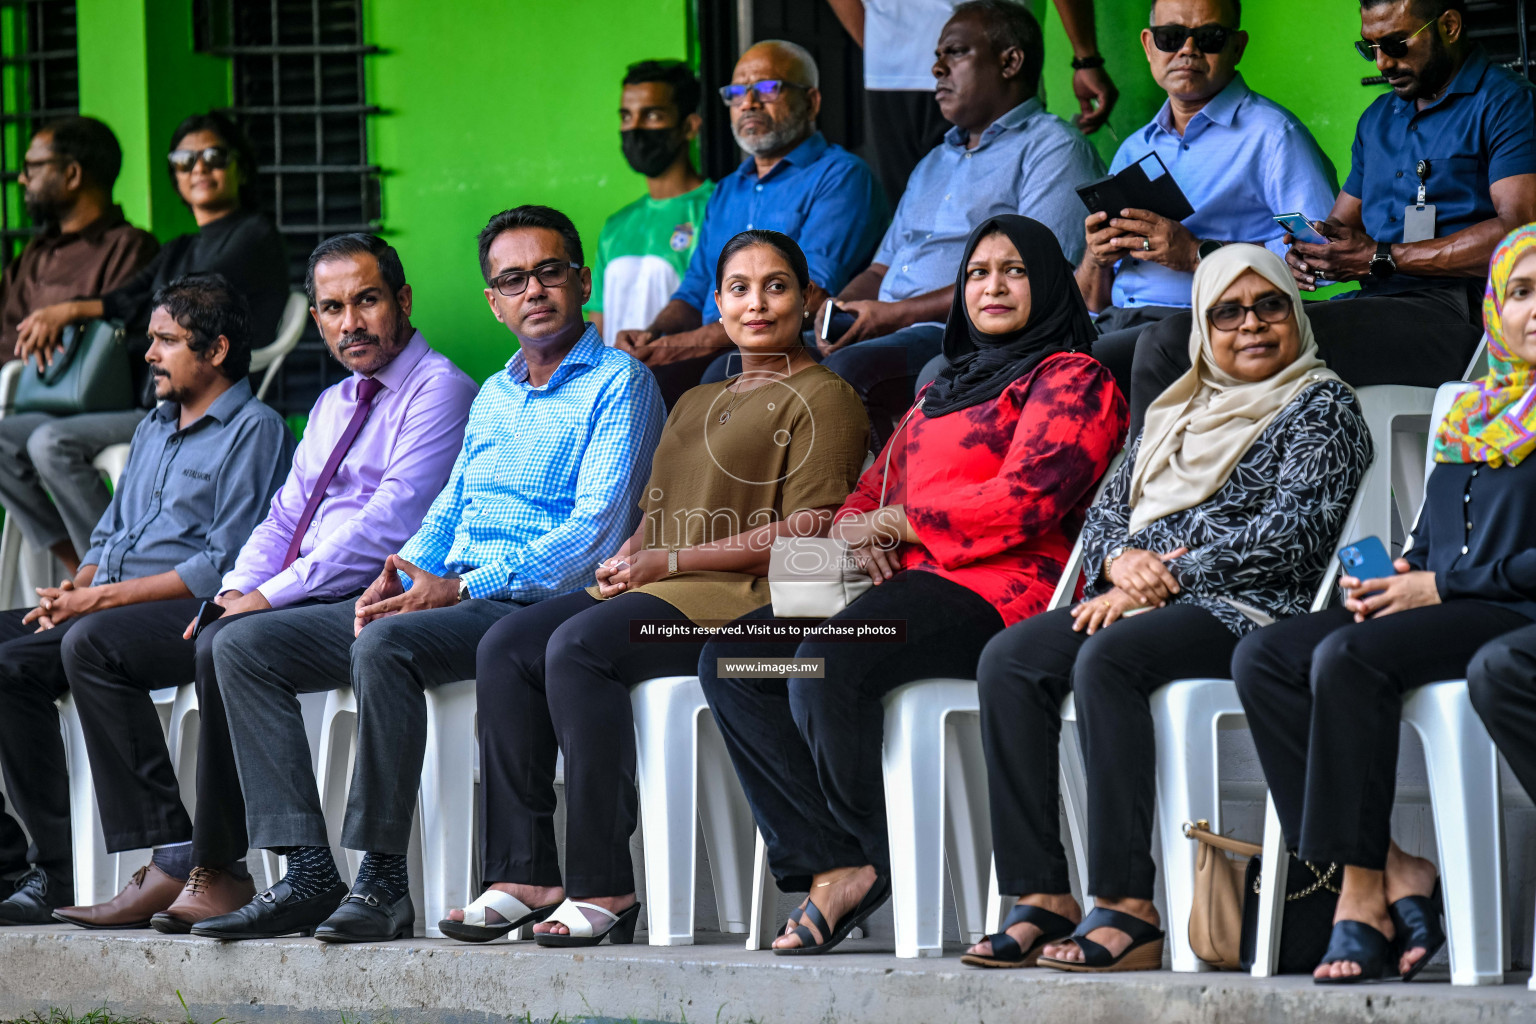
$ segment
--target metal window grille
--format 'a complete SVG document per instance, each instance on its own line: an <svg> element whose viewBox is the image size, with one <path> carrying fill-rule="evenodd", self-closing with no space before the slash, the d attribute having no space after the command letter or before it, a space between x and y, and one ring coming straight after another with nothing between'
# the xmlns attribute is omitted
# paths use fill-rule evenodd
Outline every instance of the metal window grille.
<svg viewBox="0 0 1536 1024"><path fill-rule="evenodd" d="M50 119L78 112L78 55L76 37L76 8L74 0L0 0L0 103L0 257L6 263L20 252L32 230L23 202L23 191L17 179L32 134Z"/></svg>
<svg viewBox="0 0 1536 1024"><path fill-rule="evenodd" d="M234 87L232 113L247 132L259 154L263 203L288 242L291 279L297 287L303 280L308 254L321 239L345 231L378 231L380 215L378 167L367 160L367 122L379 110L365 102L364 57L378 49L363 43L361 0L203 0L194 18L195 34L206 50L231 57ZM311 324L267 400L284 413L305 413L321 390L343 376Z"/></svg>

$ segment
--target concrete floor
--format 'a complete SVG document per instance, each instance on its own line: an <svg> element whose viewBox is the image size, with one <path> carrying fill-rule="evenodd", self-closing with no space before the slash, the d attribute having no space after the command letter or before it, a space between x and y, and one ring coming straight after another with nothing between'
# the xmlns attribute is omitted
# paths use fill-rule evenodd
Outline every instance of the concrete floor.
<svg viewBox="0 0 1536 1024"><path fill-rule="evenodd" d="M1524 976L1511 975L1503 987L1453 988L1441 979L1325 989L1300 976L1258 981L1236 973L1181 975L1167 972L1087 976L1036 970L980 971L959 964L959 947L942 959L896 960L887 937L849 941L836 954L796 960L743 950L740 937L701 932L699 944L690 947L608 946L572 952L538 948L530 943L474 946L427 938L377 945L332 947L299 939L224 944L147 932L91 932L65 926L0 929L0 1020L58 1007L81 1013L105 1005L119 1013L143 1013L169 1022L186 1020L178 992L196 1022L318 1024L596 1020L758 1024L928 1024L934 1022L1066 1021L1075 1024L1311 1024L1388 1021L1394 1024L1464 1024L1536 1020L1536 993L1526 991Z"/></svg>

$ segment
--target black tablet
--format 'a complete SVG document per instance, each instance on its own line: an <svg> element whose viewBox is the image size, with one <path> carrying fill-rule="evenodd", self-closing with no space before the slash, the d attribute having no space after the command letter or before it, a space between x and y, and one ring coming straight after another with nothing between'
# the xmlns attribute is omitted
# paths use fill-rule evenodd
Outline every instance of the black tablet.
<svg viewBox="0 0 1536 1024"><path fill-rule="evenodd" d="M1090 213L1105 212L1116 218L1123 209L1143 209L1172 220L1181 221L1193 214L1193 208L1156 152L1152 152L1113 175L1079 186L1076 190Z"/></svg>

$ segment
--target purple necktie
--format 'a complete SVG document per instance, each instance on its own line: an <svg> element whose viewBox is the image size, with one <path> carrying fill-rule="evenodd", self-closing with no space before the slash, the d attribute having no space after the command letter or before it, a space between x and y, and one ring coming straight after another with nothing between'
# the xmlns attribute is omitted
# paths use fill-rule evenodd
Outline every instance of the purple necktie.
<svg viewBox="0 0 1536 1024"><path fill-rule="evenodd" d="M284 570L299 557L302 542L322 500L342 461L355 440L370 412L372 401L384 386L376 378L364 378L358 383L356 409L344 432L331 453L317 480L300 517L283 562Z"/></svg>

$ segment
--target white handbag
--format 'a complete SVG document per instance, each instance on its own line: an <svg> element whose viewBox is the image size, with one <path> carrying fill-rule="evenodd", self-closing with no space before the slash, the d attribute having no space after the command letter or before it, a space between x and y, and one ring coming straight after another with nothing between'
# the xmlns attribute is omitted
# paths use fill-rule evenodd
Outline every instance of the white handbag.
<svg viewBox="0 0 1536 1024"><path fill-rule="evenodd" d="M839 613L873 585L869 575L858 563L847 543L839 538L782 536L775 540L770 550L769 583L774 617L827 619ZM879 506L884 508L892 452L903 428L921 404L920 400L903 418L886 447Z"/></svg>

